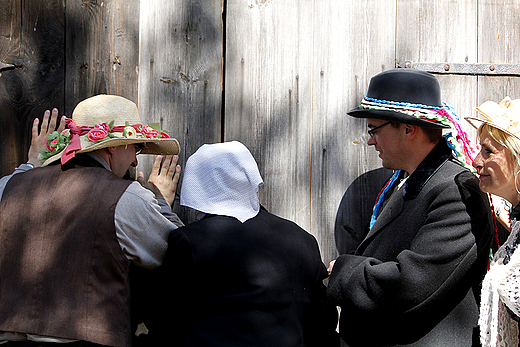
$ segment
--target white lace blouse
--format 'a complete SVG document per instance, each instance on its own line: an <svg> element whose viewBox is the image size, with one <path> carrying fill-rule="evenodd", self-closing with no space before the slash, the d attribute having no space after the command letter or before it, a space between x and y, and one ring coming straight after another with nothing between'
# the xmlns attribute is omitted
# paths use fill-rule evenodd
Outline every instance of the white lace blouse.
<svg viewBox="0 0 520 347"><path fill-rule="evenodd" d="M486 275L482 285L481 300L479 324L480 328L480 339L483 347L503 347L519 346L519 335L518 324L513 315L520 318L520 252L517 247L520 227L520 222L514 217L511 221L511 232L507 240L497 251L491 264L490 269ZM516 205L517 212L520 207Z"/></svg>

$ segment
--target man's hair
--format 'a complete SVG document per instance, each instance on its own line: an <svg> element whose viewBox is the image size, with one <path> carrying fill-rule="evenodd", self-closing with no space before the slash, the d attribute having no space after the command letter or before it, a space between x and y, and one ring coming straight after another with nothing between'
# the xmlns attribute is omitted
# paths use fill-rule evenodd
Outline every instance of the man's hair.
<svg viewBox="0 0 520 347"><path fill-rule="evenodd" d="M425 134L428 140L432 143L438 143L442 138L442 129L438 128L432 128L420 127ZM393 122L392 121L391 126L395 128L399 128L402 123Z"/></svg>
<svg viewBox="0 0 520 347"><path fill-rule="evenodd" d="M478 128L477 134L479 139L485 129L492 139L498 143L503 146L511 153L515 170L516 172L520 167L520 140L513 136L495 127L485 123L484 123Z"/></svg>

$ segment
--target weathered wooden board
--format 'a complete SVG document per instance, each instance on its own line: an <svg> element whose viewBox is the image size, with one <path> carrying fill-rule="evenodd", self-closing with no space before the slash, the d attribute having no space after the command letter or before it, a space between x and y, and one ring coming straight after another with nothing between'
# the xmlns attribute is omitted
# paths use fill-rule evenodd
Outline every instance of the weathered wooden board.
<svg viewBox="0 0 520 347"><path fill-rule="evenodd" d="M430 63L477 63L477 2L473 0L456 1L446 0L422 0L418 1L399 1L397 11L396 62L408 61ZM461 125L472 137L473 129L462 117L472 115L477 95L477 78L473 76L457 75L437 75L441 86L441 93L443 101L454 107L461 119Z"/></svg>
<svg viewBox="0 0 520 347"><path fill-rule="evenodd" d="M64 5L62 1L35 1L5 0L0 7L0 62L16 65L16 69L0 71L0 168L2 175L11 173L16 166L27 160L27 153L30 143L30 127L35 117L42 117L44 111L53 107L62 107L64 98L64 78L65 74L64 55Z"/></svg>
<svg viewBox="0 0 520 347"><path fill-rule="evenodd" d="M366 121L345 115L349 110L358 106L372 76L384 70L394 68L395 40L395 2L381 1L326 1L316 5L314 22L314 61L313 96L312 149L311 231L319 240L323 258L326 264L337 256L333 233L335 217L343 194L354 180L363 173L382 166L375 150L367 145ZM362 213L362 205L357 213Z"/></svg>
<svg viewBox="0 0 520 347"><path fill-rule="evenodd" d="M67 67L66 90L66 108L64 112L70 117L75 106L84 99L99 94L113 94L125 97L137 103L138 99L139 37L139 0L120 1L112 0L96 0L78 1L67 1L66 14L66 61Z"/></svg>
<svg viewBox="0 0 520 347"><path fill-rule="evenodd" d="M266 184L260 195L263 204L273 212L294 221L317 237L325 262L336 256L333 233L335 214L344 191L355 178L366 170L377 167L373 153L363 144L364 122L344 116L346 112L357 105L368 83L368 76L394 64L394 21L395 5L389 4L378 18L375 10L366 12L367 2L354 4L342 1L317 2L309 1L238 1L228 1L226 30L225 140L241 140L250 148L258 162ZM364 48L368 41L378 48L372 51ZM371 59L367 69L366 57ZM359 19L360 12L364 20Z"/></svg>
<svg viewBox="0 0 520 347"><path fill-rule="evenodd" d="M313 33L313 7L311 1L266 1L232 0L227 2L225 93L225 130L224 137L226 141L238 140L248 147L257 161L265 184L259 191L261 203L271 212L294 221L308 231L311 217L310 194L312 117Z"/></svg>
<svg viewBox="0 0 520 347"><path fill-rule="evenodd" d="M205 143L221 142L221 113L223 74L222 68L223 58L223 39L222 6L220 1L177 1L160 2L152 0L142 0L140 8L140 43L140 53L139 105L142 122L160 122L163 129L170 129L170 135L179 141L181 150L179 163L183 166L189 156ZM140 169L147 174L151 167L152 156L140 156ZM185 221L188 217L176 202L176 210Z"/></svg>
<svg viewBox="0 0 520 347"><path fill-rule="evenodd" d="M479 1L479 14L478 31L479 35L478 46L479 63L497 63L520 64L520 48L517 43L520 36L520 23L517 19L520 15L520 1L516 0L492 1ZM516 99L520 98L520 77L479 76L478 81L478 99L474 106L479 105L488 100L499 102L506 96Z"/></svg>

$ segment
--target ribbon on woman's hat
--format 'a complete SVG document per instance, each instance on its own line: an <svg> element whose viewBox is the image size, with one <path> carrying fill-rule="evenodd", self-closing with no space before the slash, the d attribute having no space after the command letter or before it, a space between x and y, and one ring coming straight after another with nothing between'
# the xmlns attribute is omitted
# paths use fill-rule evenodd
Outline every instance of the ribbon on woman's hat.
<svg viewBox="0 0 520 347"><path fill-rule="evenodd" d="M69 127L60 133L56 131L48 136L46 149L41 151L39 157L44 166L61 159L62 165L79 154L90 152L103 148L142 143L145 147L140 153L145 154L178 154L180 148L177 140L169 137L168 131L160 129L159 123L149 123L143 126L140 119L138 109L135 103L123 97L112 95L97 95L80 102L73 111L72 118L67 118L66 122Z"/></svg>

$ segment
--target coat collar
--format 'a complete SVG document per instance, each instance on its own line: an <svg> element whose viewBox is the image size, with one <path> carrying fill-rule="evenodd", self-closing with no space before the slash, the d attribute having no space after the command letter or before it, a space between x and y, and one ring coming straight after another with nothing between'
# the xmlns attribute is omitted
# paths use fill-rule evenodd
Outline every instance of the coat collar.
<svg viewBox="0 0 520 347"><path fill-rule="evenodd" d="M452 158L452 151L447 145L445 141L440 141L426 157L409 177L401 189L398 190L399 180L394 183L392 194L388 196L388 200L385 204L378 217L376 222L358 248L355 254L361 254L372 238L382 230L389 223L402 213L404 205L404 201L416 198L424 186L446 161Z"/></svg>
<svg viewBox="0 0 520 347"><path fill-rule="evenodd" d="M424 186L434 174L441 167L443 163L452 158L452 150L447 145L445 140L441 140L432 150L419 165L413 173L409 177L403 186L403 195L405 200L416 198Z"/></svg>

